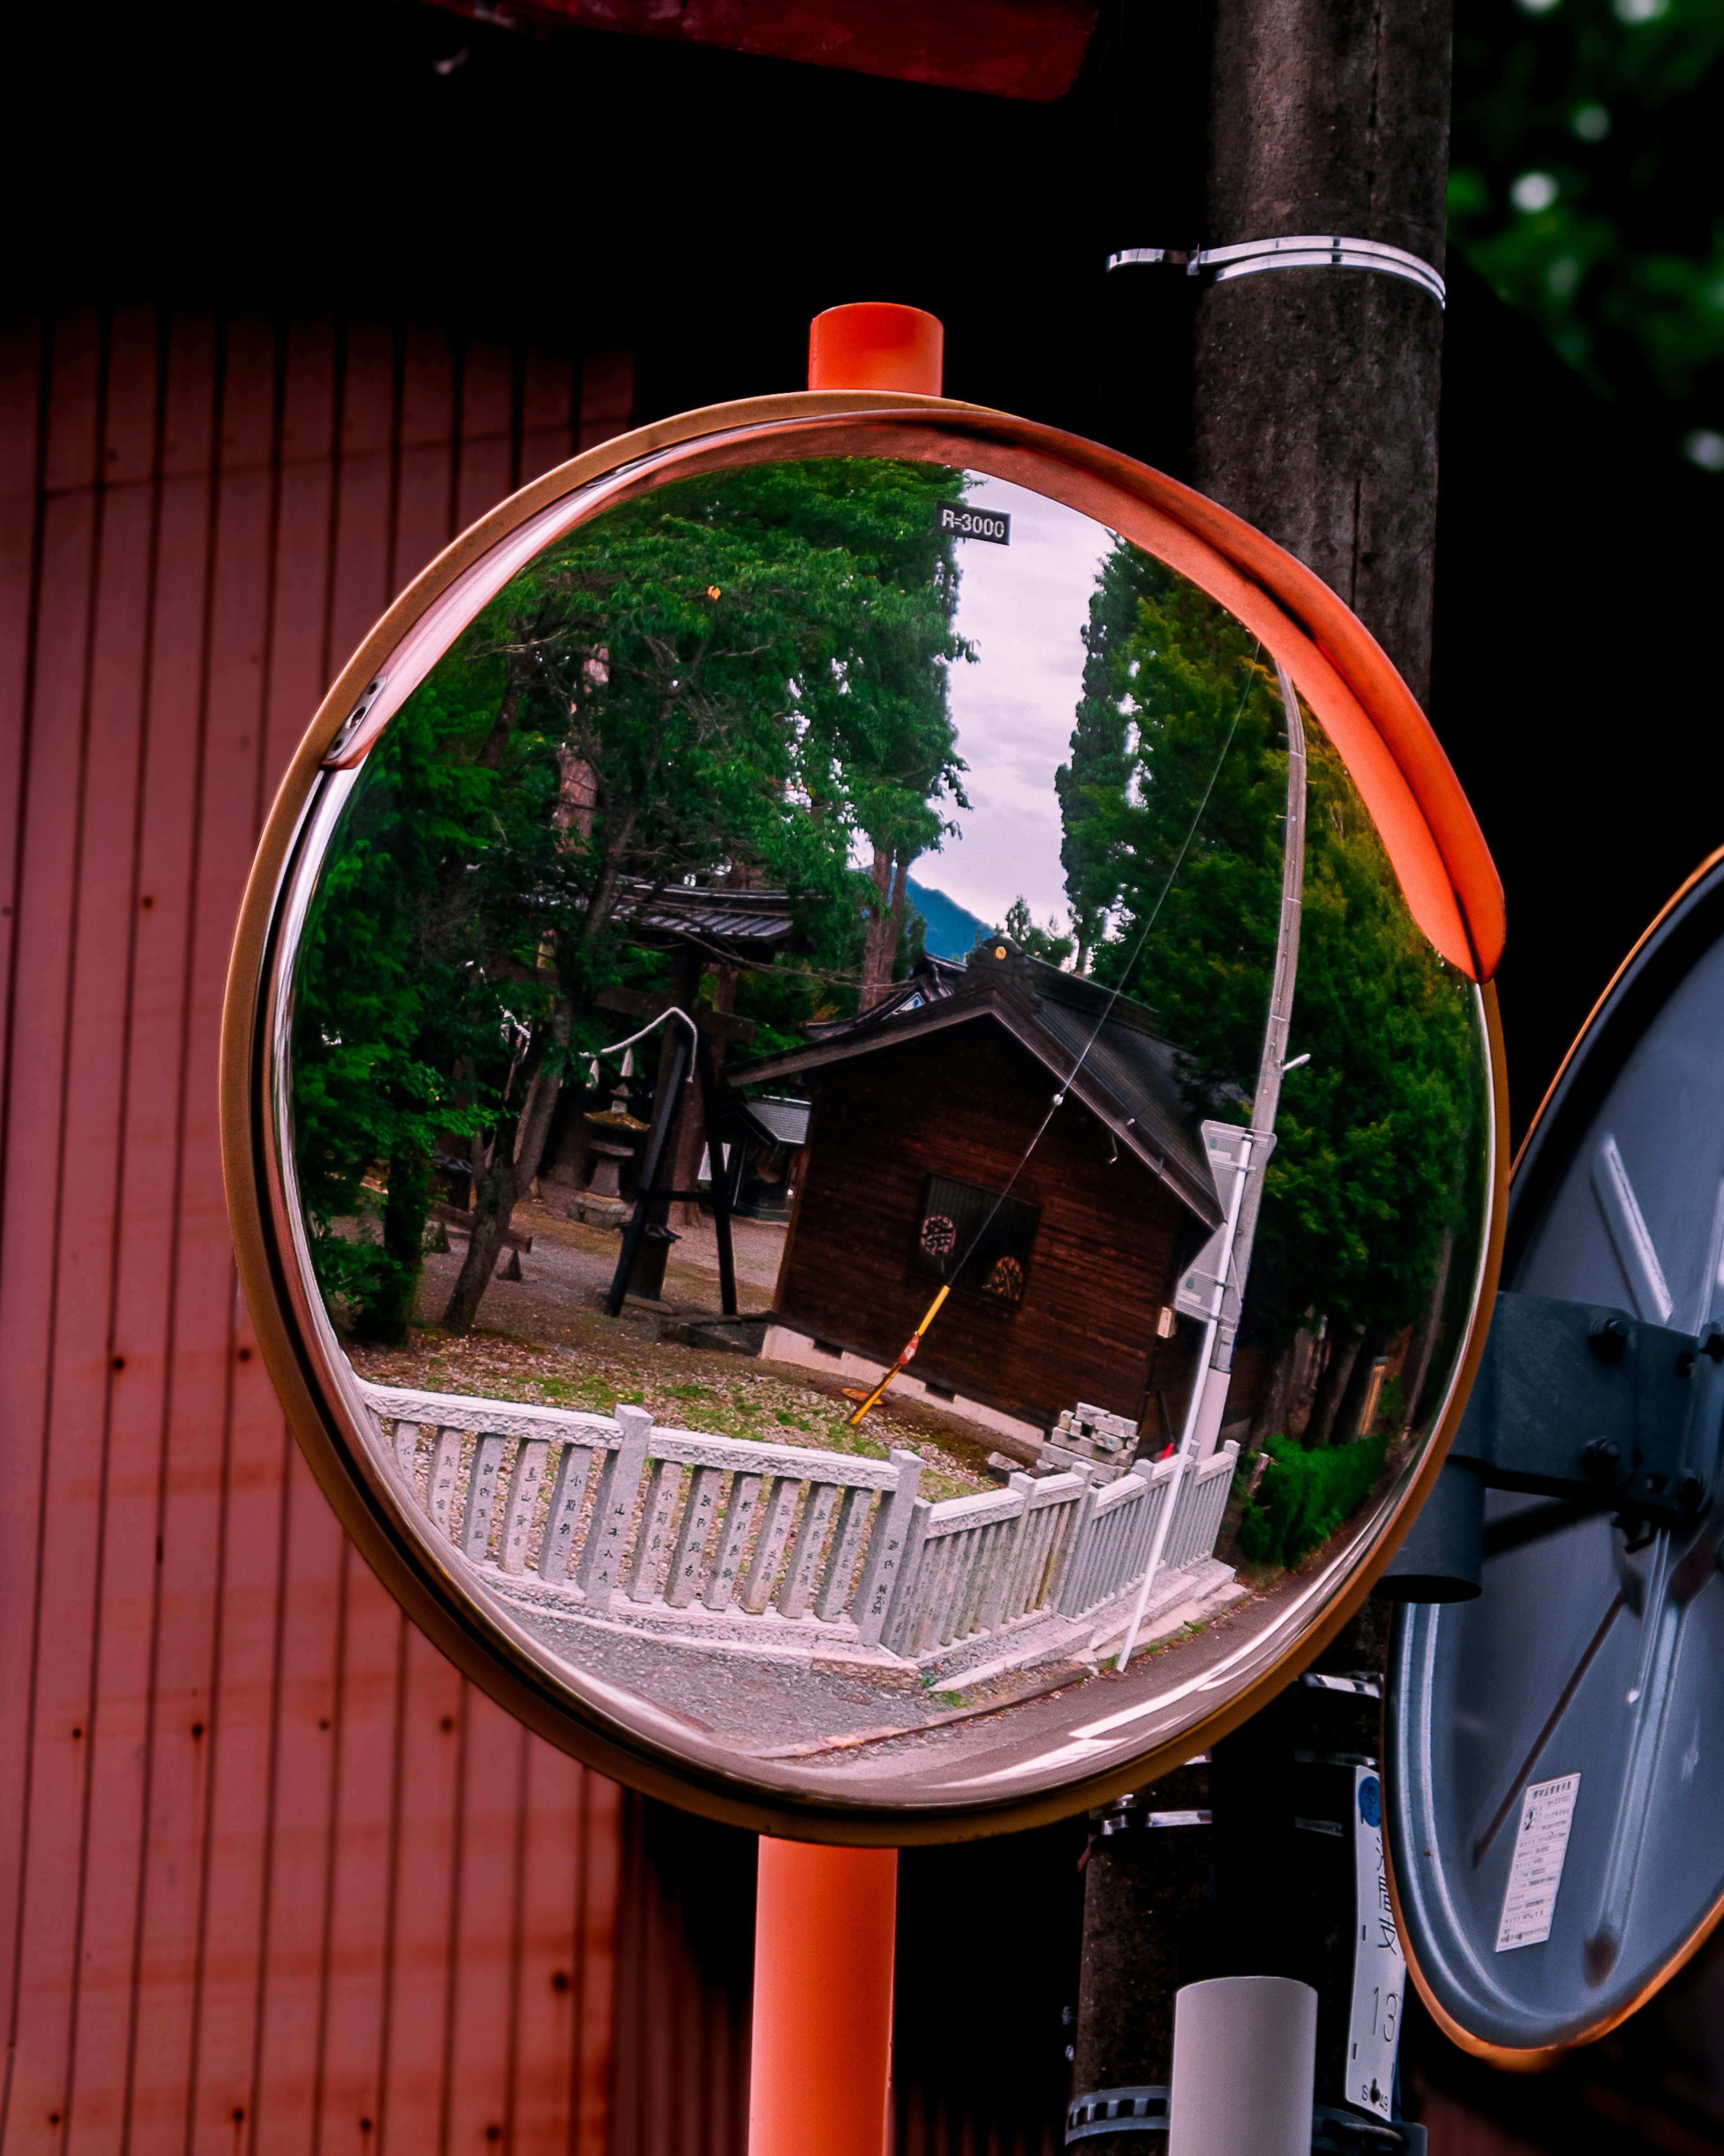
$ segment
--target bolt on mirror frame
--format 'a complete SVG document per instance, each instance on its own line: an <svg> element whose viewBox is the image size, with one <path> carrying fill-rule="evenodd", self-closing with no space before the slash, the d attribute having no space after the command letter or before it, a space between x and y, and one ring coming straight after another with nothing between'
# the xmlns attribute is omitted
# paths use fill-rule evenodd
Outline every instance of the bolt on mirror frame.
<svg viewBox="0 0 1724 2156"><path fill-rule="evenodd" d="M1225 509L1111 449L1046 426L954 400L897 392L803 392L721 404L653 424L585 453L522 489L458 537L399 597L363 641L322 701L285 776L263 834L238 923L223 1009L221 1097L224 1175L240 1278L264 1359L296 1439L351 1538L393 1597L453 1662L518 1719L586 1763L653 1795L761 1832L844 1845L908 1845L1011 1830L1093 1807L1209 1745L1289 1681L1356 1613L1434 1482L1476 1369L1500 1264L1506 1185L1505 1067L1493 978L1506 932L1501 885L1471 810L1424 714L1368 631L1313 573ZM1475 984L1488 1072L1486 1211L1469 1327L1443 1410L1415 1476L1383 1499L1325 1574L1329 1593L1303 1595L1214 1705L1145 1748L1018 1794L888 1810L837 1794L824 1799L688 1758L552 1683L526 1635L485 1614L402 1527L394 1499L339 1426L296 1265L275 1151L275 1080L284 958L283 909L324 773L356 767L454 635L538 549L593 516L670 480L775 458L867 454L957 462L1060 501L1144 548L1230 611L1288 672L1347 765L1388 852L1413 917L1441 956Z"/></svg>

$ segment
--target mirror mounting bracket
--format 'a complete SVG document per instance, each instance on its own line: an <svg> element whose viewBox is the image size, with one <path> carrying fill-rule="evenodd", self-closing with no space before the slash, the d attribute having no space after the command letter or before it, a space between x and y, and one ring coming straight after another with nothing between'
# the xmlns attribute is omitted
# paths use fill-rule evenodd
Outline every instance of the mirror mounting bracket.
<svg viewBox="0 0 1724 2156"><path fill-rule="evenodd" d="M1645 1322L1615 1308L1507 1292L1499 1293L1477 1379L1450 1453L1451 1460L1472 1467L1485 1486L1594 1503L1658 1525L1680 1526L1697 1519L1711 1499L1720 1420L1724 1418L1724 1330L1709 1324L1698 1335Z"/></svg>
<svg viewBox="0 0 1724 2156"><path fill-rule="evenodd" d="M1375 1590L1380 1599L1420 1603L1470 1599L1480 1591L1483 1556L1603 1513L1613 1514L1636 1548L1655 1530L1691 1527L1711 1506L1724 1408L1724 1329L1709 1322L1697 1335L1644 1322L1618 1308L1506 1292L1499 1293L1473 1392L1436 1486ZM1485 1526L1484 1491L1489 1488L1542 1495L1556 1502Z"/></svg>

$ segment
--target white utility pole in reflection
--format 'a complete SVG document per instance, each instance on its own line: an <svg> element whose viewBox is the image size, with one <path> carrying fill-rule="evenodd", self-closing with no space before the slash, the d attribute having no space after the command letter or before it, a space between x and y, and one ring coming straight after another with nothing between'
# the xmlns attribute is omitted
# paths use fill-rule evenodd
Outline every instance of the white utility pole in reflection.
<svg viewBox="0 0 1724 2156"><path fill-rule="evenodd" d="M1280 1106L1280 1081L1286 1065L1286 1034L1293 1022L1293 987L1300 970L1300 912L1306 869L1306 730L1300 715L1300 696L1282 666L1275 666L1286 722L1286 845L1280 878L1280 931L1275 937L1275 973L1252 1102L1249 1168L1244 1168L1245 1194L1239 1208L1239 1223L1224 1249L1215 1250L1215 1283L1223 1295L1213 1348L1200 1366L1200 1406L1196 1424L1196 1457L1205 1460L1215 1449L1233 1367L1233 1344L1239 1335L1239 1312L1256 1235L1256 1217L1263 1208L1263 1176L1275 1144L1275 1112Z"/></svg>
<svg viewBox="0 0 1724 2156"><path fill-rule="evenodd" d="M1178 1447L1178 1466L1162 1510L1145 1573L1116 1666L1124 1671L1137 1640L1188 1463L1213 1452L1224 1410L1243 1296L1260 1210L1264 1168L1271 1152L1296 986L1301 906L1306 783L1306 749L1296 689L1278 661L1277 675L1286 720L1288 764L1283 889L1270 1001L1249 1127L1206 1122L1203 1127L1226 1217L1176 1291L1175 1307L1204 1322L1198 1366Z"/></svg>

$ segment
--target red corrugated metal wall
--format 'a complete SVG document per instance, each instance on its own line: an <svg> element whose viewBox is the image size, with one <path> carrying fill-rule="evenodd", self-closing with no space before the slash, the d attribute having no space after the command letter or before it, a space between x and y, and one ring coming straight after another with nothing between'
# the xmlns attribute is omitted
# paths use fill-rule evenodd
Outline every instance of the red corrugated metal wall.
<svg viewBox="0 0 1724 2156"><path fill-rule="evenodd" d="M0 335L0 927L5 930L0 1116L0 1961L8 2043L0 2147L24 2152L323 2152L600 2151L608 2143L621 1794L524 1733L461 1680L404 1622L346 1545L287 1435L235 1291L215 1132L218 1022L231 927L270 789L332 673L390 598L455 531L522 480L629 423L627 356L563 359L372 323L223 319L153 310L74 314Z"/></svg>
<svg viewBox="0 0 1724 2156"><path fill-rule="evenodd" d="M752 1835L631 1797L625 1799L622 1902L618 1929L618 2014L612 2156L746 2156L757 1842Z"/></svg>
<svg viewBox="0 0 1724 2156"><path fill-rule="evenodd" d="M635 1801L528 1737L458 1677L403 1620L346 1544L284 1428L235 1291L215 1142L217 1026L231 927L270 789L327 681L387 600L454 532L523 480L630 423L633 369L624 352L568 359L372 322L273 321L136 309L0 330L0 1987L8 2046L0 2089L0 2156L744 2156L754 1855L749 1837ZM1075 1978L1079 1825L1003 1845L907 1855L900 1917L895 2145L907 2156L1049 2156L1064 2091L1059 2010ZM1511 2148L1454 2104L1437 2103L1432 2148Z"/></svg>

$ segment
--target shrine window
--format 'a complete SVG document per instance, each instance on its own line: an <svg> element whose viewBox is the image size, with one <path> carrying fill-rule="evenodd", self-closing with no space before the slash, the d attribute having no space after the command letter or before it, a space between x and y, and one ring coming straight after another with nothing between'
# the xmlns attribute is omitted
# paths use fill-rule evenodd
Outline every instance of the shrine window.
<svg viewBox="0 0 1724 2156"><path fill-rule="evenodd" d="M993 1303L1014 1308L1021 1301L1040 1207L989 1188L938 1175L929 1175L925 1183L911 1261L912 1271L976 1291Z"/></svg>

